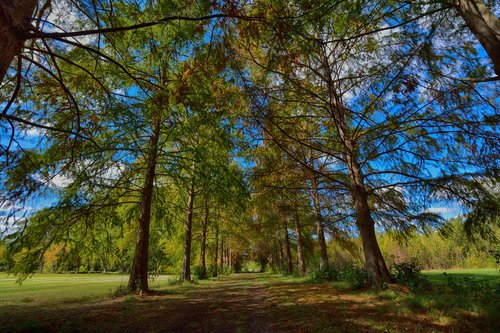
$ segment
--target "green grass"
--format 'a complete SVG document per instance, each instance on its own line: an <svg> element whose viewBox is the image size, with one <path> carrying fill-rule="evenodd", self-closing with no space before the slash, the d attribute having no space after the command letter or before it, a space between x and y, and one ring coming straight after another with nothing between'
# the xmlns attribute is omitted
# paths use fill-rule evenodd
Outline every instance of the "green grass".
<svg viewBox="0 0 500 333"><path fill-rule="evenodd" d="M423 274L428 277L431 282L441 284L445 284L447 281L447 277L444 273L451 276L459 278L465 278L463 277L478 279L476 280L496 284L500 284L500 270L495 268L474 268L472 269L458 269L438 270L434 270L424 271Z"/></svg>
<svg viewBox="0 0 500 333"><path fill-rule="evenodd" d="M241 329L255 326L254 332L267 325L282 331L331 332L339 331L444 332L500 332L497 316L500 308L488 292L486 298L479 294L458 293L444 285L419 293L408 293L398 288L381 290L372 288L353 289L341 283L319 282L307 278L287 277L277 274L262 273L258 274L238 274L184 284L174 283L175 276L161 276L149 285L160 292L150 297L131 295L109 299L118 287L127 283L129 276L116 274L38 274L19 285L15 283L17 277L0 274L0 331L73 331L75 327L80 327L82 332L89 331L123 332L125 328L132 331L143 331L145 322L150 323L150 331L161 331L167 328L190 331L208 327L205 331L252 331ZM451 274L468 277L486 278L493 283L500 281L497 270L447 270ZM436 285L446 281L442 271L424 272ZM259 326L254 319L255 315L265 321Z"/></svg>
<svg viewBox="0 0 500 333"><path fill-rule="evenodd" d="M112 296L118 287L126 285L128 281L128 275L112 274L37 274L25 280L20 284L16 283L17 277L13 275L8 275L5 273L0 273L0 306L15 303L30 303L61 302L87 300ZM149 284L151 288L158 288L160 283L165 285L170 276L160 276Z"/></svg>

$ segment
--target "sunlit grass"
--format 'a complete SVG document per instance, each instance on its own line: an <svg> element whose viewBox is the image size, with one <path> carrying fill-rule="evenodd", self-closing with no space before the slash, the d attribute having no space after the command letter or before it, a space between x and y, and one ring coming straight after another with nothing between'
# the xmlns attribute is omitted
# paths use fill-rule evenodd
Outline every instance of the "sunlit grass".
<svg viewBox="0 0 500 333"><path fill-rule="evenodd" d="M444 273L451 276L459 278L467 277L468 278L472 278L490 283L500 283L500 270L496 268L471 268L467 269L455 268L457 269L437 270L432 270L424 271L423 274L428 277L431 281L437 283L447 283L447 277Z"/></svg>
<svg viewBox="0 0 500 333"><path fill-rule="evenodd" d="M60 302L86 300L100 298L111 297L120 286L126 286L129 275L115 274L36 274L18 284L16 276L4 273L0 273L0 305L4 305L10 303L31 303ZM167 280L173 278L172 276L160 276L150 282L151 288L158 289L161 285L165 286Z"/></svg>

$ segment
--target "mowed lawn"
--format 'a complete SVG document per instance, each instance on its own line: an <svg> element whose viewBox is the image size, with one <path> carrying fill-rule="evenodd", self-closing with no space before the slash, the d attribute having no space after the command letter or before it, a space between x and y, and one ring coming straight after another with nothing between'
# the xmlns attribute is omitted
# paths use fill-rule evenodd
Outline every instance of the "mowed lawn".
<svg viewBox="0 0 500 333"><path fill-rule="evenodd" d="M36 274L29 278L23 280L21 284L16 282L17 277L13 275L9 275L5 273L0 273L0 306L11 304L45 303L52 302L65 302L87 300L101 298L112 297L120 286L126 287L128 280L128 275L116 274L45 274ZM161 284L165 285L168 279L172 279L175 277L163 275L157 278L151 282L151 288L158 288Z"/></svg>

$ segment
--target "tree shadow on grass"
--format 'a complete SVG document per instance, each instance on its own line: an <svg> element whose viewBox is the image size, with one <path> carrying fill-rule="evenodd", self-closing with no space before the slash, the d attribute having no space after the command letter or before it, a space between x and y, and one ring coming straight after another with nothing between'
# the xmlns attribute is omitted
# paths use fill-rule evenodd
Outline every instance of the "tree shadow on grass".
<svg viewBox="0 0 500 333"><path fill-rule="evenodd" d="M162 292L152 296L128 296L102 301L66 304L56 304L50 307L33 304L25 304L16 309L0 308L0 331L5 332L223 332L401 332L446 332L452 331L464 332L485 331L474 322L468 322L468 318L449 317L446 322L440 323L430 320L425 309L415 309L409 312L398 307L394 299L384 295L334 290L329 284L291 283L285 279L268 275L239 274L234 276L222 278L181 291L176 294Z"/></svg>

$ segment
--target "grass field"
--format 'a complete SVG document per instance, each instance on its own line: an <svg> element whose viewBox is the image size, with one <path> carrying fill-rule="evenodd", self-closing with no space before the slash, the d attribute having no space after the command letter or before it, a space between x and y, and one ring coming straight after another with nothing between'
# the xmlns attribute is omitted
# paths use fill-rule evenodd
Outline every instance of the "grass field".
<svg viewBox="0 0 500 333"><path fill-rule="evenodd" d="M425 271L423 272L431 281L431 282L443 284L447 282L448 276L460 278L471 278L490 283L496 283L500 284L500 270L495 268L481 268L479 269L460 269L438 270Z"/></svg>
<svg viewBox="0 0 500 333"><path fill-rule="evenodd" d="M440 289L422 294L412 294L398 289L376 290L367 289L353 290L336 283L312 281L306 278L288 277L264 273L235 274L193 284L178 285L173 282L175 276L161 276L150 284L158 292L153 296L142 297L135 295L113 297L115 290L127 282L128 276L115 274L38 274L19 285L15 283L16 277L0 274L0 332L222 332L429 332L500 332L500 324L497 318L500 311L499 304L488 294L477 297L466 294L457 294ZM446 273L459 277L473 277L494 284L500 283L500 273L496 270L451 270ZM447 278L439 271L427 271L426 274L435 285L445 284Z"/></svg>
<svg viewBox="0 0 500 333"><path fill-rule="evenodd" d="M112 274L36 274L25 280L20 284L16 283L17 277L13 275L8 275L5 273L0 273L0 306L7 304L24 303L68 302L73 301L89 300L99 298L112 297L119 286L126 286L128 279L128 275ZM170 280L174 278L173 276L167 276L163 275L152 281L151 286L154 289L166 284Z"/></svg>

